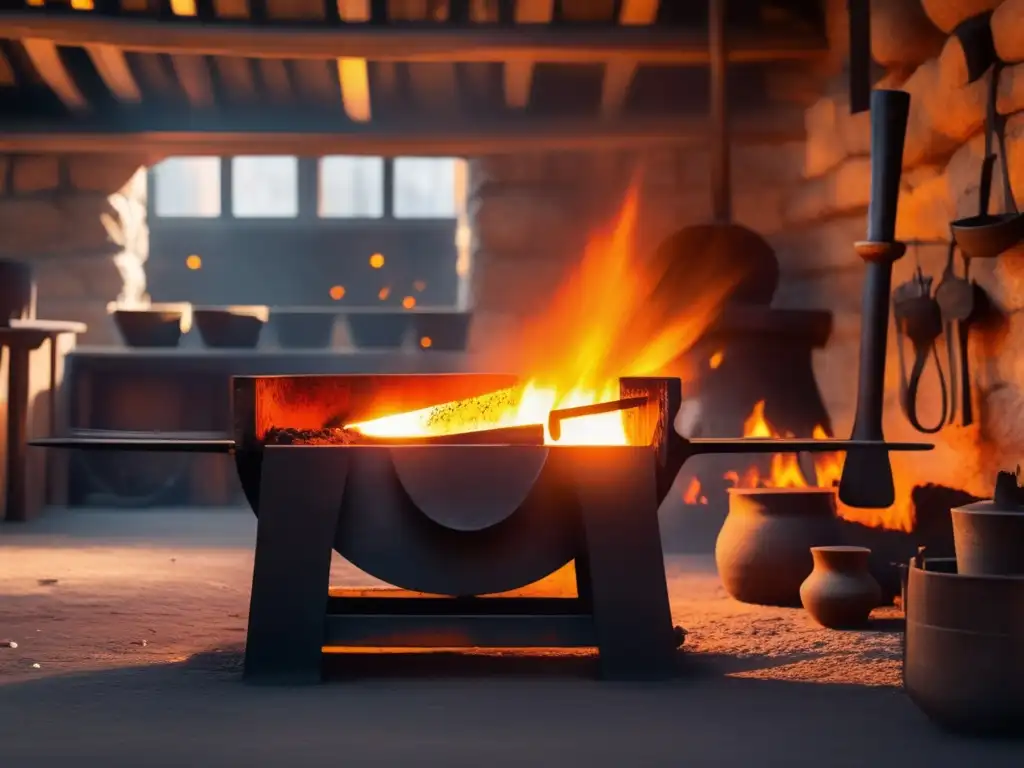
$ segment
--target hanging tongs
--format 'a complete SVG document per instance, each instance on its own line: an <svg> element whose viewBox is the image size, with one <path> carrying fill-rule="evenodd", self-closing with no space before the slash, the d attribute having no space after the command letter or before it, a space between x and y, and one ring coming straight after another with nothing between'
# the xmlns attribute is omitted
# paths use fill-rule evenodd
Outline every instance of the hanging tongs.
<svg viewBox="0 0 1024 768"><path fill-rule="evenodd" d="M900 377L900 406L905 416L915 430L923 434L934 434L941 430L949 417L949 395L936 344L943 331L943 319L938 303L932 295L932 278L926 278L918 266L912 279L894 289L892 298L893 312L897 333L897 355ZM923 426L918 418L917 403L920 382L929 360L933 358L938 375L941 399L939 419L933 427ZM904 339L910 340L914 350L914 360L909 376L906 370L904 347Z"/></svg>

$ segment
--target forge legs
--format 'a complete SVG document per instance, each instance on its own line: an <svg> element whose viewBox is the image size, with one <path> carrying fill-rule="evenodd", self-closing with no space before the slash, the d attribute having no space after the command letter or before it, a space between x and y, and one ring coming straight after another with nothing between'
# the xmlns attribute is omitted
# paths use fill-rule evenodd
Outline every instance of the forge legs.
<svg viewBox="0 0 1024 768"><path fill-rule="evenodd" d="M267 447L263 455L253 579L244 666L245 679L255 682L312 683L320 681L332 550L345 484L347 456L344 450L312 447Z"/></svg>
<svg viewBox="0 0 1024 768"><path fill-rule="evenodd" d="M581 510L585 555L576 562L581 594L591 601L603 677L611 679L664 679L672 676L676 670L677 647L670 608L658 520L654 452L644 448L611 451L600 448L573 449L588 453L585 460L573 462L574 479Z"/></svg>

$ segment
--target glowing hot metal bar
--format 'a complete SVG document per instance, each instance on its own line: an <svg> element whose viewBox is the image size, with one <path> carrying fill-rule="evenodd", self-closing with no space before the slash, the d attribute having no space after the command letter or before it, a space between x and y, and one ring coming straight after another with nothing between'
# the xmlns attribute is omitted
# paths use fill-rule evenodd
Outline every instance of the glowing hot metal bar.
<svg viewBox="0 0 1024 768"><path fill-rule="evenodd" d="M552 439L558 441L561 436L561 422L566 419L577 418L638 408L648 403L649 397L631 397L616 400L569 408L557 409L550 411L548 419L548 430Z"/></svg>

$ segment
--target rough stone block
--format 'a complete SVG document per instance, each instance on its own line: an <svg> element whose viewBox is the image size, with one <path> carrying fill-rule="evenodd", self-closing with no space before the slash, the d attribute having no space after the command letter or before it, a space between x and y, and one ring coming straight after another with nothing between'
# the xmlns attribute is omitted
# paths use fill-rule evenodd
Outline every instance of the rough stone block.
<svg viewBox="0 0 1024 768"><path fill-rule="evenodd" d="M997 103L997 109L1001 114L1008 115L1024 110L1024 63L1006 67L1000 74L999 91Z"/></svg>
<svg viewBox="0 0 1024 768"><path fill-rule="evenodd" d="M922 62L937 55L942 47L945 37L926 15L919 0L873 0L871 4L871 39L872 56L876 62L888 68L914 68Z"/></svg>
<svg viewBox="0 0 1024 768"><path fill-rule="evenodd" d="M52 190L59 187L61 181L60 158L56 155L45 155L29 156L14 156L13 181L13 191L17 193L32 193Z"/></svg>
<svg viewBox="0 0 1024 768"><path fill-rule="evenodd" d="M119 191L130 181L142 164L138 158L126 157L121 155L93 154L74 155L67 158L70 182L75 189L92 192L98 192L109 195Z"/></svg>
<svg viewBox="0 0 1024 768"><path fill-rule="evenodd" d="M0 254L16 257L23 257L84 253L112 253L118 249L109 239L100 217L104 213L116 218L116 213L103 195L74 195L48 199L0 199Z"/></svg>
<svg viewBox="0 0 1024 768"><path fill-rule="evenodd" d="M848 269L857 267L862 263L853 250L854 242L864 239L866 232L866 216L862 213L853 215L841 216L800 228L794 228L771 239L782 271L792 273L814 271L829 272L835 269Z"/></svg>
<svg viewBox="0 0 1024 768"><path fill-rule="evenodd" d="M477 250L500 252L529 252L540 247L558 252L565 248L570 248L581 240L581 229L585 231L587 224L574 208L573 201L564 195L554 194L542 188L526 186L494 190L471 201L469 211Z"/></svg>
<svg viewBox="0 0 1024 768"><path fill-rule="evenodd" d="M993 13L991 20L993 35L996 51L1000 59L1005 62L1024 62L1024 0L1004 0Z"/></svg>
<svg viewBox="0 0 1024 768"><path fill-rule="evenodd" d="M942 31L949 34L962 22L972 17L993 9L1000 5L1003 0L921 0L924 11L934 24Z"/></svg>
<svg viewBox="0 0 1024 768"><path fill-rule="evenodd" d="M798 186L785 202L784 215L786 221L793 223L805 223L864 208L868 205L870 189L870 157L851 157L822 177L807 180Z"/></svg>

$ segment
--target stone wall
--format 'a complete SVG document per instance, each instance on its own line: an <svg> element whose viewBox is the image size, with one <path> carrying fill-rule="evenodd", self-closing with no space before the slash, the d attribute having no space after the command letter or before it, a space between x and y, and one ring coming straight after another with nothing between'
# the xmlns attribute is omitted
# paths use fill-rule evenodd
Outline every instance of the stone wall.
<svg viewBox="0 0 1024 768"><path fill-rule="evenodd" d="M130 294L145 291L143 264L145 257L145 176L137 173L144 160L135 157L93 155L71 156L43 155L0 156L0 257L32 263L38 286L38 318L76 320L89 324L83 343L113 343L118 338L107 313L108 302L134 298Z"/></svg>
<svg viewBox="0 0 1024 768"><path fill-rule="evenodd" d="M470 215L474 238L473 273L474 320L471 344L476 352L499 348L521 328L524 321L548 306L563 277L579 258L592 231L614 219L632 179L641 178L637 254L651 251L665 235L682 226L711 220L710 164L706 149L668 147L642 151L612 151L600 153L555 153L475 158L470 165ZM733 218L760 233L783 251L794 246L791 238L785 238L782 203L800 180L803 142L785 144L737 147L733 151Z"/></svg>
<svg viewBox="0 0 1024 768"><path fill-rule="evenodd" d="M1024 0L886 0L874 3L874 56L889 68L877 87L902 88L912 95L897 232L899 239L936 243L913 247L895 267L894 286L909 279L918 266L938 284L945 259L950 220L978 213L978 176L983 153L986 100L990 73L969 85L964 53L958 38L948 34L963 18L994 9L991 22L997 53L1008 65L1001 77L997 110L1007 116L1007 157L1018 206L1024 203ZM864 237L870 175L868 114L850 116L843 82L838 84L807 112L808 139L801 180L783 204L785 223L813 257L783 265L787 276L778 299L781 305L829 307L838 313L837 330L829 347L818 354L815 368L838 432L851 428L856 391L852 376L858 353L860 288L863 271L850 242ZM1020 363L1024 340L1024 252L1022 248L985 263L974 260L970 274L993 300L995 316L973 335L971 358L976 424L971 428L948 427L936 436L938 448L931 456L902 456L893 461L902 487L921 482L942 482L983 496L990 493L996 468L1015 465L1024 453L1024 366ZM891 331L886 426L888 438L919 438L899 412L895 335ZM937 384L930 372L922 385L921 409L926 417L938 412ZM1001 174L996 170L990 211L1003 210Z"/></svg>

